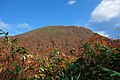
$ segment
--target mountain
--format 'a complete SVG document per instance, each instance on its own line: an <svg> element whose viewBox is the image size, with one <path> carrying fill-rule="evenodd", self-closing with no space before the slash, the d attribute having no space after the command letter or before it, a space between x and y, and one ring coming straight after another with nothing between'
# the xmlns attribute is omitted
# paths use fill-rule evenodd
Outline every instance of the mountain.
<svg viewBox="0 0 120 80"><path fill-rule="evenodd" d="M106 42L107 45L109 46L113 45L115 46L117 45L118 47L119 40L117 43L115 40L109 39L105 37L101 36L98 34L97 34L86 28L78 26L48 26L46 27L40 28L23 34L15 36L14 37L18 38L19 42L19 45L23 46L29 49L30 51L31 52L36 53L40 53L38 54L44 53L52 49L57 48L61 51L67 53L71 53L69 52L73 49L75 49L77 53L78 52L80 47L83 44L87 42L97 43L98 42L104 44Z"/></svg>
<svg viewBox="0 0 120 80"><path fill-rule="evenodd" d="M18 39L18 43L19 45L24 47L28 49L31 52L29 53L34 53L43 54L48 52L56 48L60 51L64 53L68 53L68 54L72 52L70 51L74 49L76 53L78 53L80 48L81 48L82 45L88 42L90 42L92 44L98 43L103 44L109 47L120 47L120 40L116 40L102 36L86 28L78 26L47 26L42 28L41 28L28 32L18 35L10 37L11 38L16 38Z"/></svg>
<svg viewBox="0 0 120 80"><path fill-rule="evenodd" d="M48 26L46 27L45 27L31 31L20 35L15 36L17 39L18 37L18 39L20 43L20 45L24 46L30 50L30 51L40 53L45 51L46 49L57 48L61 50L61 49L65 49L64 50L69 52L72 48L76 49L77 50L81 44L85 42L90 38L95 35L94 34L92 31L82 27L70 26Z"/></svg>

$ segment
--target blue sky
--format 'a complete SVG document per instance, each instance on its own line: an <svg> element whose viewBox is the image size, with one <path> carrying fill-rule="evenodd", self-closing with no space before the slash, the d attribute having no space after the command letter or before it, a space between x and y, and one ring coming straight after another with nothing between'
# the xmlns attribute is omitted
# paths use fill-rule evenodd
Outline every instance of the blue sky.
<svg viewBox="0 0 120 80"><path fill-rule="evenodd" d="M15 35L19 34L32 30L42 27L46 26L59 25L72 25L83 26L88 28L94 31L99 33L99 34L116 38L120 32L120 31L116 29L120 26L120 0L0 0L0 29L7 31L11 34L9 35Z"/></svg>

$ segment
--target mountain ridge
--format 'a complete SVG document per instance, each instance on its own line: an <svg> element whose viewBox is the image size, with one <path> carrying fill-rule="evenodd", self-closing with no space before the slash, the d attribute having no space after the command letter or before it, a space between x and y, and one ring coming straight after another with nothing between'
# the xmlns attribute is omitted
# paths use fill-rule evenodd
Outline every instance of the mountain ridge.
<svg viewBox="0 0 120 80"><path fill-rule="evenodd" d="M96 43L98 42L102 44L106 43L108 45L106 46L111 46L111 42L110 44L111 41L114 48L119 42L120 41L116 42L115 43L115 39L112 43L112 40L98 34L86 28L78 26L45 26L47 27L40 28L26 33L15 36L13 37L18 38L19 42L19 45L24 46L30 50L30 52L37 53L45 53L47 50L57 48L61 51L65 51L66 53L70 53L71 49L73 49L73 48L77 51L75 52L79 52L79 47L83 44L87 42ZM118 44L117 47L119 46Z"/></svg>
<svg viewBox="0 0 120 80"><path fill-rule="evenodd" d="M52 49L57 48L61 51L66 53L70 53L70 51L74 48L76 51L77 54L79 52L79 48L85 43L90 42L91 44L95 44L98 43L103 44L109 47L120 47L120 40L115 40L111 38L111 39L100 35L86 28L79 26L47 26L45 27L44 27L37 29L21 34L14 36L10 36L10 38L16 38L18 39L18 43L19 45L24 47L28 49L30 52L35 53L42 54L48 52Z"/></svg>
<svg viewBox="0 0 120 80"><path fill-rule="evenodd" d="M81 42L79 41L83 41L83 42L87 41L87 39L95 35L94 34L91 30L90 30L86 28L73 26L48 26L46 27L40 28L26 33L19 35L13 37L19 38L18 39L19 41L22 46L26 46L28 48L33 52L34 52L38 51L37 52L41 51L40 52L45 49L48 48L57 48L62 49L64 48L69 51L73 48L78 49L79 46L81 46ZM43 49L41 50L39 49Z"/></svg>

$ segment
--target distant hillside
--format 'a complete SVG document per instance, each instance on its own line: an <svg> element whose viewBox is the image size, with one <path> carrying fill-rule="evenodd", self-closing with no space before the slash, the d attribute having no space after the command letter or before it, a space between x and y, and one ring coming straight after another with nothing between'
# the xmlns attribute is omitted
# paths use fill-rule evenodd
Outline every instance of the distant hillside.
<svg viewBox="0 0 120 80"><path fill-rule="evenodd" d="M48 26L46 27L40 28L26 33L14 36L12 37L17 38L18 38L19 42L19 45L22 46L26 47L30 52L35 53L41 54L44 53L48 52L53 49L56 48L57 48L62 52L67 53L71 53L69 52L73 49L75 49L76 53L78 53L80 48L84 43L91 42L92 44L96 43L100 43L110 47L120 47L120 40L109 39L98 34L93 32L90 30L86 28L78 26Z"/></svg>
<svg viewBox="0 0 120 80"><path fill-rule="evenodd" d="M20 35L14 36L17 37L20 43L20 45L27 47L30 51L39 53L43 53L44 51L48 49L48 50L52 48L59 48L57 49L65 51L69 53L69 52L73 47L75 50L79 50L77 49L90 38L94 36L94 33L90 30L82 27L72 26L49 26L45 27L31 31Z"/></svg>

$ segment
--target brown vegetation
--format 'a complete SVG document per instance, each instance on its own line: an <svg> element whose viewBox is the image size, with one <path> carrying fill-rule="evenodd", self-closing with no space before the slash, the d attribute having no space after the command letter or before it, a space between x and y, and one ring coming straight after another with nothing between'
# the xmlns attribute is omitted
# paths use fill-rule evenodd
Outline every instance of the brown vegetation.
<svg viewBox="0 0 120 80"><path fill-rule="evenodd" d="M103 44L107 46L115 47L117 47L115 46L120 47L120 41L118 40L109 39L103 36L97 35L99 34L94 33L90 30L82 27L72 26L49 26L35 30L19 35L18 35L14 37L18 38L19 42L20 45L25 47L29 49L31 51L29 52L38 53L39 55L44 53L52 49L57 48L61 51L67 53L71 53L69 52L73 49L75 49L76 53L77 51L78 53L79 49L82 45L83 44L87 42L95 43L99 43Z"/></svg>
<svg viewBox="0 0 120 80"><path fill-rule="evenodd" d="M49 26L47 27L46 27L35 30L19 35L11 37L10 37L11 39L18 38L18 45L21 46L20 48L24 47L29 50L23 55L17 53L21 53L19 52L15 52L15 53L14 57L16 63L18 63L18 66L22 66L21 69L21 73L23 73L17 76L20 78L26 78L38 76L35 74L39 74L39 76L44 76L45 74L46 73L42 72L42 69L46 70L50 70L51 68L52 67L53 72L49 74L52 75L54 78L54 73L56 73L59 70L57 69L63 70L66 66L67 65L66 62L69 63L74 62L80 57L79 55L86 50L82 47L84 43L90 42L91 44L100 43L110 47L120 47L120 41L118 40L109 39L92 32L92 31L82 27L70 26L64 27L66 26ZM11 41L7 46L2 43L0 45L0 63L3 65L0 65L0 73L5 72L6 68L10 68L11 71L15 69L14 65L13 67L12 64L12 58L13 60L11 53L13 53L10 48L11 48L11 46L15 47L14 52L17 50L18 46L16 46L16 47L12 44L12 40ZM5 75L1 78L3 79L7 76L10 76L5 73L2 74ZM44 69L43 66L48 66L48 67ZM22 52L24 52L24 48L20 50L22 50ZM50 65L55 64L53 68L53 66ZM58 61L58 62L55 61L59 60ZM58 65L60 66L55 66ZM56 70L57 70L57 71L53 71ZM59 61L60 59L60 63ZM23 74L25 75L22 75Z"/></svg>
<svg viewBox="0 0 120 80"><path fill-rule="evenodd" d="M18 43L22 46L24 46L30 50L31 52L36 53L40 53L38 54L44 53L48 50L49 52L49 49L57 48L61 51L66 51L64 52L70 53L70 49L71 50L74 48L77 52L79 48L83 43L84 43L90 38L95 35L94 34L92 31L91 31L87 29L82 27L68 26L49 26L47 27L41 28L30 32L15 36L16 37L17 37L20 43Z"/></svg>

